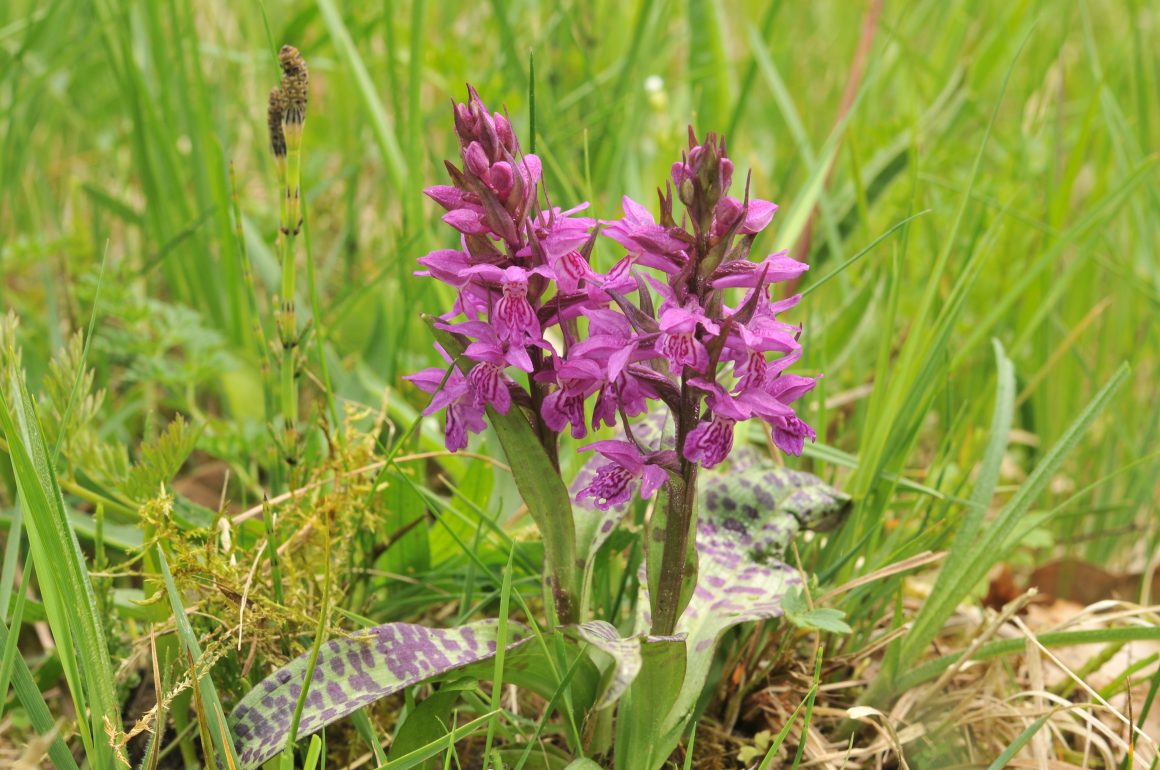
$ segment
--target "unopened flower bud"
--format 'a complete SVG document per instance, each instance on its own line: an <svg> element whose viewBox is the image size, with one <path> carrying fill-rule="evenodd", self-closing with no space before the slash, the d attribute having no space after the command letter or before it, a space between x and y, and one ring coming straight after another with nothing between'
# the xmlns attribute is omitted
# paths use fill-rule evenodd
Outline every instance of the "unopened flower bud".
<svg viewBox="0 0 1160 770"><path fill-rule="evenodd" d="M719 177L720 194L724 195L728 192L731 182L734 167L732 161L725 156L724 138L721 142L720 170Z"/></svg>
<svg viewBox="0 0 1160 770"><path fill-rule="evenodd" d="M485 110L481 110L480 114L479 129L479 140L487 156L490 160L497 160L503 158L503 152L492 115Z"/></svg>
<svg viewBox="0 0 1160 770"><path fill-rule="evenodd" d="M515 154L516 148L514 134L509 120L502 114L496 113L494 117L495 121L495 129L500 142L509 154Z"/></svg>
<svg viewBox="0 0 1160 770"><path fill-rule="evenodd" d="M506 200L513 188L514 180L514 175L510 164L505 161L500 161L492 165L489 172L490 182L498 197L502 200Z"/></svg>
<svg viewBox="0 0 1160 770"><path fill-rule="evenodd" d="M468 145L463 154L466 170L473 175L485 181L489 180L490 163L486 152L479 142L473 141Z"/></svg>
<svg viewBox="0 0 1160 770"><path fill-rule="evenodd" d="M462 103L456 103L453 110L455 131L462 147L474 140L474 121L472 116L470 107L466 104Z"/></svg>

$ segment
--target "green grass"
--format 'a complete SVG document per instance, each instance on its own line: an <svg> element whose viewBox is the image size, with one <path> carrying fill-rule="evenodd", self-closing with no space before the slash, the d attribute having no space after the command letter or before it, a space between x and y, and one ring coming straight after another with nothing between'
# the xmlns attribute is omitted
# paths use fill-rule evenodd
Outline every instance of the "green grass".
<svg viewBox="0 0 1160 770"><path fill-rule="evenodd" d="M848 115L838 111L862 25L861 4L691 0L341 3L329 0L237 4L216 0L13 0L0 4L0 310L0 394L0 726L0 754L58 726L46 762L71 769L68 747L95 769L118 766L105 730L126 731L141 714L126 706L153 672L148 639L156 632L161 680L173 684L190 673L189 656L212 655L211 677L165 706L173 721L158 751L188 763L229 752L218 715L278 663L360 623L424 619L447 624L505 611L525 623L538 607L541 553L511 473L473 456L406 457L443 449L440 425L417 418L426 401L400 377L438 362L421 315L446 310L447 291L412 274L417 256L456 242L420 189L444 181L443 160L456 154L449 104L469 81L540 153L554 206L590 199L595 216L616 217L622 192L648 203L684 146L687 127L724 132L739 172L753 169L753 193L783 207L754 253L790 248L813 267L802 282L803 369L826 374L803 411L820 438L798 462L856 497L852 518L832 534L801 545L803 562L826 590L926 551L948 550L923 608L911 607L906 574L879 579L835 598L855 633L827 639L823 684L889 628L912 625L879 654L887 676L861 697L879 707L944 672L970 640L945 636L948 617L984 593L988 568L1005 561L1019 570L1065 555L1119 572L1138 571L1160 547L1157 379L1160 375L1160 174L1160 61L1150 40L1158 15L1140 0L886 3ZM265 103L283 41L302 49L313 80L301 162L305 225L298 247L300 457L288 467L277 378L278 186L266 144ZM497 692L466 689L453 733L504 751L551 732L574 742L584 727L515 714ZM395 735L427 691L361 716L286 760L322 750L336 768ZM640 550L615 538L593 603L629 616ZM747 643L786 653L767 676L813 667L812 650L780 629L730 636L730 653L743 661ZM1153 638L1155 626L1125 626L1044 635L1045 645ZM395 764L456 767L445 736ZM190 457L163 441L176 414L195 426ZM305 490L242 523L228 517L291 490ZM1015 756L1043 724L1028 719L1003 746ZM975 650L979 660L1012 655L1023 648L997 639ZM478 455L505 456L494 432L470 447ZM791 705L823 697L798 677ZM505 761L531 768L541 752L519 750ZM568 474L580 467L569 443L560 457ZM1156 675L1146 668L1116 683L1118 689ZM179 478L171 511L156 499ZM595 260L607 267L614 252L600 245Z"/></svg>

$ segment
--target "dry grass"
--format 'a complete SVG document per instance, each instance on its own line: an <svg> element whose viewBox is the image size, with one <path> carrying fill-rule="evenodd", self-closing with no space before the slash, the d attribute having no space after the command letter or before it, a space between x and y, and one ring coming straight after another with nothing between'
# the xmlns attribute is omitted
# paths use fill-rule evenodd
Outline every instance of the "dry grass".
<svg viewBox="0 0 1160 770"><path fill-rule="evenodd" d="M1160 713L1152 708L1141 728L1134 728L1153 678L1159 673L1160 641L1137 641L1112 645L1083 645L1047 650L1033 636L1052 631L1109 629L1126 625L1160 625L1160 606L1147 607L1118 601L1103 601L1084 607L1065 600L1044 601L1034 590L1026 592L998 612L962 606L933 646L932 653L948 650L976 650L987 642L1005 639L1026 639L1023 653L954 665L937 679L904 692L886 713L856 704L859 696L881 666L884 645L842 663L846 669L829 671L831 682L820 687L799 766L836 770L846 768L986 767L1041 717L1045 722L1005 766L1049 770L1069 768L1117 768L1131 752L1135 767L1148 768L1159 760ZM746 764L737 757L761 729L777 734L797 708L809 683L809 671L780 672L746 701L738 728L728 732L712 719L701 720L692 766L708 770L756 767L761 758ZM799 719L771 767L789 766L803 738ZM921 601L921 584L914 582L915 594L910 611Z"/></svg>

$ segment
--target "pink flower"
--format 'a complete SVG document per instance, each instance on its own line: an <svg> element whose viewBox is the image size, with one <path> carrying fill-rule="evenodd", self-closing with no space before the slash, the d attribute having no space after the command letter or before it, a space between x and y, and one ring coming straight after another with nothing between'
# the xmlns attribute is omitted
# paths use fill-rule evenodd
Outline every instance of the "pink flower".
<svg viewBox="0 0 1160 770"><path fill-rule="evenodd" d="M455 302L438 327L465 340L463 358L471 362L469 371L428 369L407 378L433 397L425 412L447 411L446 442L451 449L463 449L471 432L482 430L487 407L506 414L516 405L539 404L539 414L528 414L543 441L556 441L554 434L566 430L576 439L587 435L586 409L591 398L591 430L645 413L660 400L679 415L704 414L696 424L679 426L685 459L711 468L729 457L736 423L755 417L769 422L779 447L796 454L814 433L789 406L816 385L816 379L786 372L801 356L800 329L777 319L800 300L800 296L773 302L769 285L798 277L809 267L780 251L754 263L747 258L754 236L770 224L778 206L749 195L749 180L742 199L728 195L734 169L722 137L710 134L701 142L690 129L688 149L672 169L673 186L659 191L657 214L627 196L622 199L623 217L600 224L600 232L625 250L606 275L599 272L592 260L597 220L580 215L588 205L556 209L540 189L544 172L539 157L523 153L508 118L489 111L470 86L467 100L452 107L461 165L447 164L451 184L431 186L424 192L444 210L442 219L459 233L459 248L435 250L421 258L419 275L431 277L455 289ZM604 506L626 499L638 480L647 496L677 467L677 461L646 455L629 442L600 442L592 446L611 461L584 492ZM725 304L726 289L749 289L736 309ZM512 369L528 374L527 390L509 375ZM685 208L674 213L674 198Z"/></svg>
<svg viewBox="0 0 1160 770"><path fill-rule="evenodd" d="M709 418L698 423L686 436L683 451L685 458L692 462L699 462L706 468L712 468L727 458L732 448L735 423L749 418L753 412L739 401L735 399L716 383L700 378L696 378L690 381L696 387L707 392L707 401L711 411Z"/></svg>
<svg viewBox="0 0 1160 770"><path fill-rule="evenodd" d="M708 352L703 342L697 338L696 334L698 326L713 336L719 332L719 326L703 313L695 300L691 300L687 308L670 307L662 312L659 321L661 335L657 351L667 359L673 372L681 374L687 366L700 373L705 373L709 363Z"/></svg>
<svg viewBox="0 0 1160 770"><path fill-rule="evenodd" d="M796 456L800 456L804 449L804 439L809 438L812 442L817 438L813 429L794 414L777 421L773 425L773 442L786 453Z"/></svg>
<svg viewBox="0 0 1160 770"><path fill-rule="evenodd" d="M571 423L571 434L573 438L583 438L587 433L585 419L584 404L588 397L598 390L603 380L601 368L596 362L585 359L564 361L553 375L559 387L545 398L541 408L541 415L545 423L554 431L561 431Z"/></svg>
<svg viewBox="0 0 1160 770"><path fill-rule="evenodd" d="M509 343L537 342L541 339L540 325L534 308L528 299L529 279L532 275L542 275L547 272L547 268L536 268L529 270L514 265L502 270L493 265L477 265L465 271L467 275L477 276L499 286L501 295L491 315L491 321L500 339Z"/></svg>
<svg viewBox="0 0 1160 770"><path fill-rule="evenodd" d="M732 196L725 196L719 202L715 214L713 228L713 236L721 237L733 226L744 211L744 219L736 232L741 235L751 235L761 232L771 221L778 208L774 203L759 199L751 199L747 205Z"/></svg>
<svg viewBox="0 0 1160 770"><path fill-rule="evenodd" d="M734 260L723 264L712 274L711 285L716 288L742 287L753 288L770 283L784 281L796 278L809 269L809 265L797 261L787 256L787 252L783 251L768 255L763 261L754 263L748 260Z"/></svg>
<svg viewBox="0 0 1160 770"><path fill-rule="evenodd" d="M582 447L582 451L593 449L612 462L600 467L593 481L577 495L578 499L592 497L597 508L604 510L628 501L632 495L635 484L639 479L641 497L648 499L668 478L664 469L654 464L649 464L634 444L628 441L608 440L598 442Z"/></svg>
<svg viewBox="0 0 1160 770"><path fill-rule="evenodd" d="M458 368L452 365L449 371L437 368L429 368L408 376L404 377L425 392L435 394L423 414L428 416L445 409L445 442L447 449L453 452L466 447L468 434L482 432L486 427L483 404L471 384ZM440 349L444 359L451 363L449 356Z"/></svg>
<svg viewBox="0 0 1160 770"><path fill-rule="evenodd" d="M665 228L659 225L647 209L627 196L623 196L622 203L625 215L623 219L614 222L603 230L603 234L621 245L631 253L637 255L636 259L641 265L671 273L676 272L687 260L685 242L675 237Z"/></svg>

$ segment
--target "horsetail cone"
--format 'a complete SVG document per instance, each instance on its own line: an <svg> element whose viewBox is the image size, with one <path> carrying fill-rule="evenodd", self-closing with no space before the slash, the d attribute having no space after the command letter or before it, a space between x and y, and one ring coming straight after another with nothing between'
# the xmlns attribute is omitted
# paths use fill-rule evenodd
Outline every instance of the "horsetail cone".
<svg viewBox="0 0 1160 770"><path fill-rule="evenodd" d="M271 152L278 161L284 161L287 152L287 148L283 125L283 117L285 109L284 98L279 88L275 87L270 92L268 102L268 127Z"/></svg>
<svg viewBox="0 0 1160 770"><path fill-rule="evenodd" d="M307 67L299 51L294 46L284 45L279 52L279 62L283 73L277 96L272 92L270 102L271 146L277 159L280 139L286 158L285 200L283 232L296 235L300 228L300 191L299 187L301 142L308 100L309 81ZM274 130L273 121L276 107L281 118L280 132Z"/></svg>
<svg viewBox="0 0 1160 770"><path fill-rule="evenodd" d="M298 50L292 46L284 45L279 52L279 60L283 73L280 87L285 100L283 120L287 135L291 133L293 126L301 127L305 120L308 97L308 71L304 60Z"/></svg>

